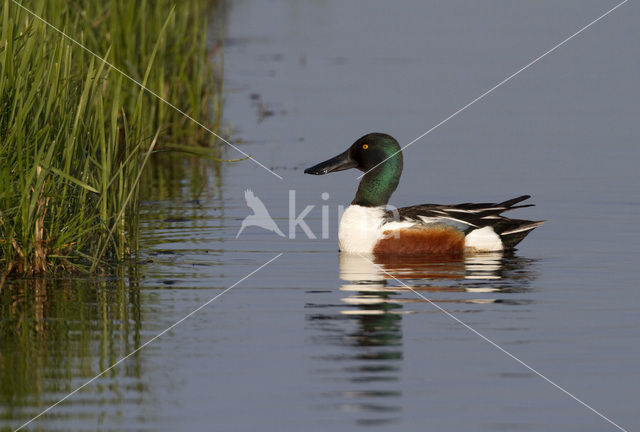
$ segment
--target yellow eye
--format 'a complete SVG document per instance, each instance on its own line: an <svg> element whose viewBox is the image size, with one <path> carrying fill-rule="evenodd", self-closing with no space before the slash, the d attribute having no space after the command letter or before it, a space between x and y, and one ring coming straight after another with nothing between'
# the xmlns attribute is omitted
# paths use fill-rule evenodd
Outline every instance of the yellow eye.
<svg viewBox="0 0 640 432"><path fill-rule="evenodd" d="M362 148L366 150L367 148L368 150L368 145L366 144L364 144Z"/></svg>

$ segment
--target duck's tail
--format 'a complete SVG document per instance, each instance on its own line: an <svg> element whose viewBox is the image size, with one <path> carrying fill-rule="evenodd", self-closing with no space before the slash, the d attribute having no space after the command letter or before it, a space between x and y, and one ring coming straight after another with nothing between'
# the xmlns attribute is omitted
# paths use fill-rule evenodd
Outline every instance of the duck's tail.
<svg viewBox="0 0 640 432"><path fill-rule="evenodd" d="M528 235L531 231L544 223L544 221L534 221L504 218L494 226L494 229L501 239L505 250L512 249Z"/></svg>

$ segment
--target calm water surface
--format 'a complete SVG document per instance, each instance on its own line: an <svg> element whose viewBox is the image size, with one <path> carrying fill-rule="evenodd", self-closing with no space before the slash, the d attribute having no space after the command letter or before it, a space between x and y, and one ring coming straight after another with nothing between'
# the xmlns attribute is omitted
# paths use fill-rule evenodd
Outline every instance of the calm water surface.
<svg viewBox="0 0 640 432"><path fill-rule="evenodd" d="M498 201L529 192L538 206L513 213L514 217L548 220L510 256L495 254L455 261L424 259L371 262L337 253L338 206L350 202L357 186L356 171L320 177L303 175L302 169L342 151L363 133L376 130L391 133L404 145L616 4L608 1L524 2L408 2L400 6L388 2L234 1L228 10L226 55L227 121L239 146L283 177L282 181L248 161L220 166L179 159L173 162L184 174L174 181L160 177L144 206L144 252L138 268L109 280L67 280L18 282L0 292L0 425L11 431L280 253L284 254L28 426L29 430L363 430L604 431L616 428L443 313L418 295L428 298L629 431L640 429L640 324L637 265L640 261L639 86L638 25L640 6L630 2L405 151L405 172L391 204L400 206L428 202ZM288 216L314 204L305 220L318 239L310 239L299 226L292 240L252 226L235 239L244 217L251 213L243 198L246 188L262 199L283 232L289 235ZM322 206L326 206L329 238L322 239ZM290 209L289 190L295 190L295 209Z"/></svg>

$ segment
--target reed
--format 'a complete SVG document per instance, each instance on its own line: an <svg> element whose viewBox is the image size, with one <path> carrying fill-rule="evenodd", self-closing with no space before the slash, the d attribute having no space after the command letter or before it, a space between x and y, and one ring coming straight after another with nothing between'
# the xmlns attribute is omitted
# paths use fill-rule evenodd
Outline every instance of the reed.
<svg viewBox="0 0 640 432"><path fill-rule="evenodd" d="M8 273L39 274L61 271L95 271L107 269L109 263L126 259L137 250L139 191L141 174L152 152L179 143L181 148L216 145L213 136L137 85L8 0L0 0L0 275L0 286ZM207 12L216 4L205 0L172 1L168 0L141 1L113 0L98 2L87 0L23 0L21 3L139 82L215 130L219 130L221 106L220 70L214 70L207 47Z"/></svg>

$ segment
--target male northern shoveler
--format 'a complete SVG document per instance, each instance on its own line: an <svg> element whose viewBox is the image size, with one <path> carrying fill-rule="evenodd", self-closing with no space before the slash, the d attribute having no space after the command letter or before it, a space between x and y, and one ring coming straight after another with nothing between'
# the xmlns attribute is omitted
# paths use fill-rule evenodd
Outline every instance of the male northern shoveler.
<svg viewBox="0 0 640 432"><path fill-rule="evenodd" d="M402 151L398 143L391 135L380 133L370 133L360 138L342 154L305 170L307 174L320 175L352 168L356 168L364 172L355 197L342 216L339 227L339 246L341 251L353 253L396 254L429 254L460 255L466 252L482 252L510 250L535 228L544 222L512 219L501 216L503 212L532 205L515 205L531 197L525 195L499 203L466 203L454 205L424 204L392 210L385 210L390 197L397 187L403 167Z"/></svg>

